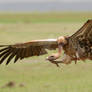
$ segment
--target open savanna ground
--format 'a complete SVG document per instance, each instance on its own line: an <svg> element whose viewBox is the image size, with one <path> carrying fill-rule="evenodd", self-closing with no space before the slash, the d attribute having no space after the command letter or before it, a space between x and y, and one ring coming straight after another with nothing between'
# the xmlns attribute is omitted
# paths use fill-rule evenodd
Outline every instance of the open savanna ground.
<svg viewBox="0 0 92 92"><path fill-rule="evenodd" d="M49 62L45 60L46 59L44 58L54 52L52 50L48 55L44 55L39 57L33 57L26 59L20 61L15 64L13 64L13 59L11 62L7 67L5 64L0 65L0 92L91 92L92 90L92 61L88 61L88 60L84 63L80 61L75 66L74 61L72 64L68 65L62 65L62 63L60 68L59 68ZM23 42L25 42L36 39L41 39L56 38L62 35L71 35L79 29L83 24L83 23L87 21L87 19L91 19L92 17L92 13L53 13L49 14L50 13L46 14L0 14L0 45L4 44L13 44ZM13 81L15 85L14 87L7 87L4 85L11 81Z"/></svg>

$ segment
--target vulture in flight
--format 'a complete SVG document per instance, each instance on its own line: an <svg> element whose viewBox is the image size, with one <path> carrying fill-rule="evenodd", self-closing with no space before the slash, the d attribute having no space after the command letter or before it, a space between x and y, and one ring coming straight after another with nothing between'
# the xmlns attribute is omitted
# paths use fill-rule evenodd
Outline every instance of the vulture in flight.
<svg viewBox="0 0 92 92"><path fill-rule="evenodd" d="M68 37L62 36L56 39L52 39L38 40L33 40L29 42L16 44L12 45L0 45L1 49L0 50L0 64L2 64L5 60L6 59L7 59L6 64L7 66L14 57L14 63L16 63L19 59L22 60L22 59L34 56L38 56L42 55L47 54L47 50L46 49L50 50L54 50L58 49L58 52L46 58L46 60L48 60L52 63L58 65L56 66L60 66L58 64L60 63L69 64L73 61L75 61L75 63L79 60L85 61L87 59L92 60L92 20L88 20L79 30L72 35ZM60 58L61 54L62 54L62 50L64 51L64 55L62 59L59 61L56 59Z"/></svg>

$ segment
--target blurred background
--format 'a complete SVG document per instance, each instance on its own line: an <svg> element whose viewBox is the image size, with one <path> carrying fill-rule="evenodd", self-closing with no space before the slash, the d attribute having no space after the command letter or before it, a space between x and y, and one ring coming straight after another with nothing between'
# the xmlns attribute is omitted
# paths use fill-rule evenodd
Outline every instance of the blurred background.
<svg viewBox="0 0 92 92"><path fill-rule="evenodd" d="M79 29L87 20L92 18L92 1L90 0L0 0L0 45L5 44L12 44L25 42L37 39L41 39L56 38L62 35L66 36L67 35L71 35ZM10 64L7 67L4 62L0 67L0 92L91 92L92 90L92 61L87 60L84 64L82 61L81 61L76 64L76 66L73 61L72 64L68 65L59 65L62 67L58 68L49 62L45 60L45 56L46 57L52 53L57 52L55 51L48 51L49 53L48 55L44 55L39 57L33 57L19 61L15 64L14 65L13 60L12 60Z"/></svg>
<svg viewBox="0 0 92 92"><path fill-rule="evenodd" d="M90 0L6 0L8 1L4 0L0 0L0 11L5 12L60 12L65 11L63 12L68 11L66 12L71 11L92 11L92 1Z"/></svg>

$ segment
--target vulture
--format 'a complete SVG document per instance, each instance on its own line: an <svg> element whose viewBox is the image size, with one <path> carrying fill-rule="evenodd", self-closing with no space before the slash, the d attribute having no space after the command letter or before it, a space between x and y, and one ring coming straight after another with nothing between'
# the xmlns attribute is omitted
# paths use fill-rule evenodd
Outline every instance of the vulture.
<svg viewBox="0 0 92 92"><path fill-rule="evenodd" d="M12 45L0 45L0 64L2 64L5 60L6 58L7 60L6 59L6 64L7 66L14 57L14 63L16 63L19 59L22 60L22 59L34 56L38 56L42 55L47 54L47 49L50 50L54 50L58 49L57 53L53 54L52 55L47 57L46 60L50 61L52 63L58 65L56 66L60 66L57 64L61 63L66 64L70 64L73 60L76 64L78 60L85 61L87 59L92 60L92 20L88 20L81 28L72 35L67 37L68 36L61 36L56 39L51 39L37 40L33 40L29 42L24 43L20 43ZM64 54L62 58L63 59L58 60L56 59L60 58L61 54L62 54L62 50L63 50Z"/></svg>

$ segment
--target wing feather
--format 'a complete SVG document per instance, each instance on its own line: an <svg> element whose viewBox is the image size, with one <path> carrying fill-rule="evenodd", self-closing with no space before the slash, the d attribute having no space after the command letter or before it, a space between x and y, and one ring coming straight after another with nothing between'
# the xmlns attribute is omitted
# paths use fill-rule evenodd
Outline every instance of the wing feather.
<svg viewBox="0 0 92 92"><path fill-rule="evenodd" d="M75 39L79 37L79 36L83 36L82 37L88 34L89 30L90 32L92 28L92 20L88 20L80 29L71 36L70 35L70 39L74 39L75 37Z"/></svg>
<svg viewBox="0 0 92 92"><path fill-rule="evenodd" d="M0 64L2 64L5 59L10 55L11 51L12 50L9 50L5 53L0 55L2 56L2 57L0 61Z"/></svg>
<svg viewBox="0 0 92 92"><path fill-rule="evenodd" d="M6 63L7 66L12 59L13 59L16 54L17 50L14 49L13 54L12 52L8 59ZM7 58L7 57L6 56L6 58Z"/></svg>
<svg viewBox="0 0 92 92"><path fill-rule="evenodd" d="M14 61L15 64L19 58L19 56L17 54Z"/></svg>
<svg viewBox="0 0 92 92"><path fill-rule="evenodd" d="M0 52L2 52L8 49L10 47L8 47L1 49Z"/></svg>
<svg viewBox="0 0 92 92"><path fill-rule="evenodd" d="M22 60L25 56L26 49L24 47L22 50L21 58Z"/></svg>
<svg viewBox="0 0 92 92"><path fill-rule="evenodd" d="M20 57L19 58L21 50L21 49L18 48L17 50L18 50L15 57L14 63L18 62L17 61Z"/></svg>
<svg viewBox="0 0 92 92"><path fill-rule="evenodd" d="M6 65L10 63L11 60L15 57L14 63L15 63L19 60L17 59L23 59L29 57L42 55L47 54L46 48L47 49L52 50L56 50L54 49L58 48L58 46L57 39L48 39L44 40L34 40L30 42L17 44L11 45L1 45L0 47L2 47L4 48L1 48L0 52L0 56L1 60L0 59L0 64L4 62L3 61L8 57L8 59L6 63Z"/></svg>
<svg viewBox="0 0 92 92"><path fill-rule="evenodd" d="M84 57L90 57L88 56L90 54L91 55L91 58L92 56L92 54L91 54L90 53L90 50L92 46L92 20L88 20L78 31L71 36L69 38L69 47L73 49L70 51L75 51L76 52L77 51L80 57L86 56Z"/></svg>
<svg viewBox="0 0 92 92"><path fill-rule="evenodd" d="M30 48L32 47L28 48L30 47L26 48L24 49L26 49L24 57L32 56L30 55L32 51Z"/></svg>
<svg viewBox="0 0 92 92"><path fill-rule="evenodd" d="M12 59L13 59L14 55L15 54L11 54L8 59L6 63L7 66Z"/></svg>
<svg viewBox="0 0 92 92"><path fill-rule="evenodd" d="M10 49L9 49L5 51L0 54L0 58L4 55L9 52Z"/></svg>

